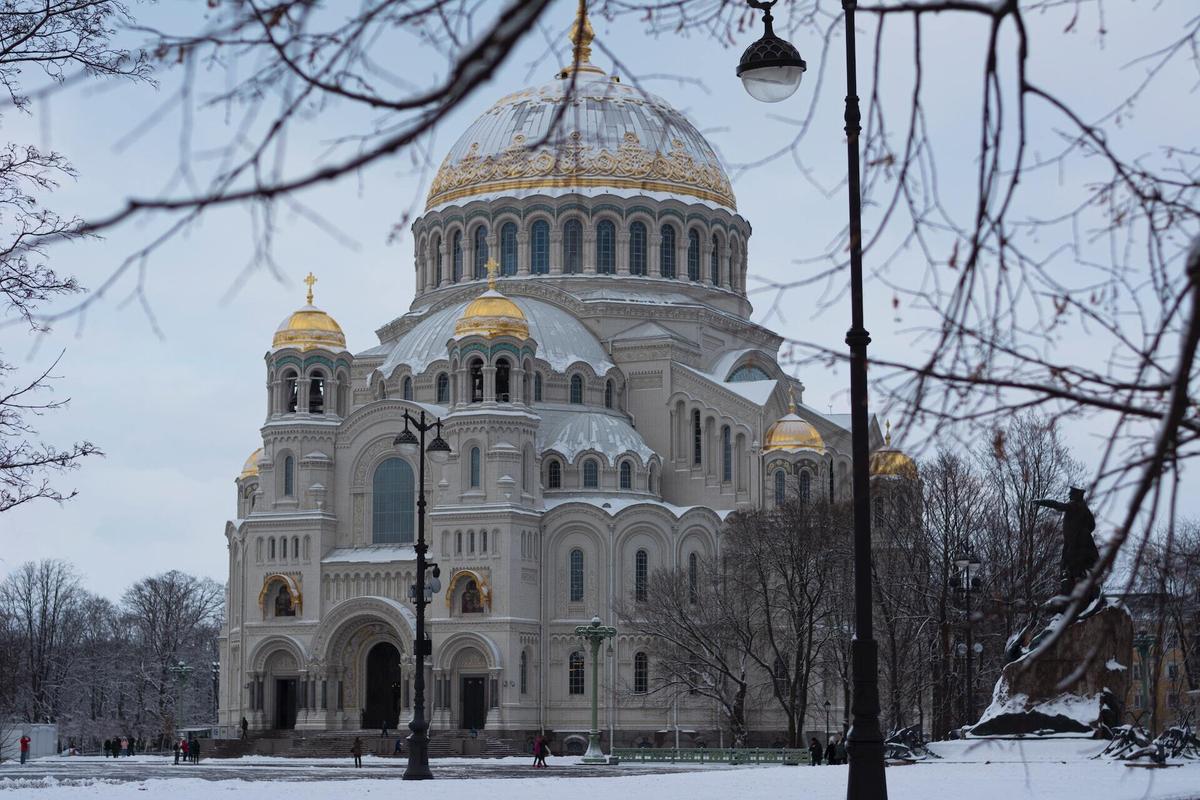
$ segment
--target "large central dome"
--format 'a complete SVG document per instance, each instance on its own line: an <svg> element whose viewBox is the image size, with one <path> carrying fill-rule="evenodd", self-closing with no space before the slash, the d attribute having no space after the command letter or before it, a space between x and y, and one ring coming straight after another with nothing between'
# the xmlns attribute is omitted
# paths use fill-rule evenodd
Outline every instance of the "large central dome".
<svg viewBox="0 0 1200 800"><path fill-rule="evenodd" d="M681 195L695 197L709 204L735 210L736 204L730 182L712 147L684 115L661 98L625 84L585 61L577 70L565 69L554 82L505 96L471 125L449 152L433 180L427 202L427 210L465 199L485 199L494 195L556 194ZM557 110L564 102L568 105L560 117Z"/></svg>

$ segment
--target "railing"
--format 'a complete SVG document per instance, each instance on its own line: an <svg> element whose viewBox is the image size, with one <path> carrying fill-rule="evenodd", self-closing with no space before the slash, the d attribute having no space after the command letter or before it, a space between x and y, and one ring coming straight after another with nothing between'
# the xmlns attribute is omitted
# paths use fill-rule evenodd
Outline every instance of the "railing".
<svg viewBox="0 0 1200 800"><path fill-rule="evenodd" d="M809 764L809 752L805 749L765 748L614 748L611 754L622 761L639 762L702 763L725 763L732 764L755 763L775 763L787 765Z"/></svg>

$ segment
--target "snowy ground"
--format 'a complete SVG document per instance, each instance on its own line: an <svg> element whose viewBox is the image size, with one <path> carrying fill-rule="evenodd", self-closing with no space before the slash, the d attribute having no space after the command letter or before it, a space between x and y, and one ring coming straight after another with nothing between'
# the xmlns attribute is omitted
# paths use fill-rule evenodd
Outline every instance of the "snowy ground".
<svg viewBox="0 0 1200 800"><path fill-rule="evenodd" d="M0 765L0 799L24 797L52 800L147 798L167 797L171 800L256 800L278 791L290 800L314 800L364 796L393 797L411 787L397 784L404 762L390 759L364 758L366 766L359 771L339 761L259 758L204 762L198 766L176 767L159 759L148 757L115 761L99 758L45 759L25 765ZM985 740L940 743L934 747L943 759L887 769L890 798L966 798L970 800L1023 800L1027 798L1098 800L1200 800L1200 763L1154 770L1089 759L1103 744L1079 739L1042 742ZM493 800L561 800L566 793L573 800L704 800L722 798L800 798L804 800L844 800L847 767L684 767L636 765L585 767L561 757L551 770L533 772L525 758L491 760L442 758L431 765L438 779L421 785L422 800L457 800L467 792Z"/></svg>

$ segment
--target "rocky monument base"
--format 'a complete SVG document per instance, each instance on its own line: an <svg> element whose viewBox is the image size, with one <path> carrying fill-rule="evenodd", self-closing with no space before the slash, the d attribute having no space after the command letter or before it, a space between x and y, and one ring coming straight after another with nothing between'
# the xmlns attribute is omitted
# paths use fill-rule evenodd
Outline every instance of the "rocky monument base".
<svg viewBox="0 0 1200 800"><path fill-rule="evenodd" d="M1037 644L1059 622L1057 617L1025 648L1020 656L1005 666L995 687L991 704L970 731L969 736L1053 735L1110 736L1111 729L1119 724L1130 679L1133 627L1129 613L1120 605L1101 598L1077 620L1068 626L1050 648L1035 659L1030 654Z"/></svg>

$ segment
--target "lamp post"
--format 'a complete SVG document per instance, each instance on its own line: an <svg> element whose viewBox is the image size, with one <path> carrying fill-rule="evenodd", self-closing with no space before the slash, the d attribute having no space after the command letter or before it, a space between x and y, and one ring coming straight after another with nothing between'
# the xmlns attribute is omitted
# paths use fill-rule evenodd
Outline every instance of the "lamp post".
<svg viewBox="0 0 1200 800"><path fill-rule="evenodd" d="M440 590L440 568L426 559L427 545L425 539L425 508L426 455L434 463L443 464L450 455L450 447L441 436L441 420L428 418L423 410L415 418L406 409L403 413L405 428L392 443L406 453L418 455L418 489L416 509L417 520L416 555L416 581L410 596L416 611L414 654L415 663L413 717L409 724L410 729L407 765L403 776L403 780L425 780L433 778L428 762L429 722L425 717L424 700L424 658L432 655L431 641L425 636L425 608L431 601L432 594ZM426 446L426 432L435 429L435 438ZM432 567L432 576L427 583L425 571ZM419 432L415 436L409 426Z"/></svg>
<svg viewBox="0 0 1200 800"><path fill-rule="evenodd" d="M973 639L973 626L971 598L981 565L974 553L967 553L959 556L954 563L960 574L962 580L960 587L965 600L966 627L966 645L965 649L966 669L966 684L964 708L966 724L971 724L975 721L974 704L973 668L973 656L978 651ZM974 579L971 573L975 573Z"/></svg>
<svg viewBox="0 0 1200 800"><path fill-rule="evenodd" d="M827 744L830 735L829 730L829 717L831 706L830 700L825 700L824 704L825 716L825 740Z"/></svg>
<svg viewBox="0 0 1200 800"><path fill-rule="evenodd" d="M589 625L575 627L575 634L589 642L591 653L591 728L589 734L589 746L582 759L582 763L597 764L607 763L600 745L600 734L598 716L599 649L603 641L615 636L616 628L602 625L599 616L594 616Z"/></svg>
<svg viewBox="0 0 1200 800"><path fill-rule="evenodd" d="M177 690L176 693L176 716L175 725L176 729L183 727L183 698L184 688L191 673L194 669L181 660L166 669L175 677ZM172 731L172 738L173 740L177 731Z"/></svg>
<svg viewBox="0 0 1200 800"><path fill-rule="evenodd" d="M855 633L851 643L851 663L853 684L852 723L847 735L849 762L847 797L856 800L885 800L887 792L884 770L884 741L879 719L878 648L873 638L871 574L871 532L868 460L869 452L867 369L867 348L871 338L864 326L859 139L861 114L857 95L854 15L857 0L842 0L846 35L846 77L845 124L848 169L851 323L844 340L849 347L854 543ZM751 7L764 11L764 35L744 51L736 71L750 95L765 102L780 102L797 90L806 67L796 48L773 33L771 10L777 0L746 0Z"/></svg>

